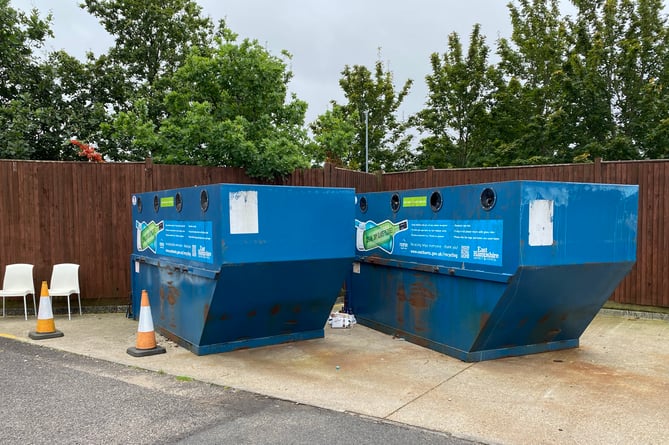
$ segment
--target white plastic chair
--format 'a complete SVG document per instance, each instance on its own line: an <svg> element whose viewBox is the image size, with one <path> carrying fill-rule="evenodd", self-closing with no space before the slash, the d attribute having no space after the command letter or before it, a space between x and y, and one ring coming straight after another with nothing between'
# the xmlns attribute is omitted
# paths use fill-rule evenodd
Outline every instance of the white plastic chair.
<svg viewBox="0 0 669 445"><path fill-rule="evenodd" d="M71 320L70 299L70 295L77 294L79 305L80 316L82 314L81 307L79 279L78 274L79 266L78 264L62 263L53 266L49 290L49 297L63 296L67 297L68 311L68 319Z"/></svg>
<svg viewBox="0 0 669 445"><path fill-rule="evenodd" d="M3 301L3 317L5 317L5 298L14 297L23 297L24 303L24 312L25 318L27 321L27 295L32 293L33 299L33 305L37 315L37 307L35 303L35 294L33 276L33 264L11 264L6 266L3 282L3 287L0 291L0 295Z"/></svg>

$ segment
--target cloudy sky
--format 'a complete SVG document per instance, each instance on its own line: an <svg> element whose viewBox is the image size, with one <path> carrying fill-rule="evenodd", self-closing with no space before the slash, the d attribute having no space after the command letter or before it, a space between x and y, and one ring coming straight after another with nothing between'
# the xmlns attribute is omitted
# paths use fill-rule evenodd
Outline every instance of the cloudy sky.
<svg viewBox="0 0 669 445"><path fill-rule="evenodd" d="M225 18L229 28L243 38L256 39L277 56L283 48L293 55L291 67L294 77L288 88L309 104L306 122L310 122L327 109L331 100L344 103L344 96L338 84L344 65L364 65L371 69L379 56L394 75L395 89L399 89L408 78L415 82L400 111L404 118L422 109L427 93L424 78L430 72L429 57L433 52L444 53L448 34L457 32L465 44L474 24L479 23L491 48L499 37L509 37L511 29L506 0L329 0L198 0L204 13L216 21ZM78 7L79 0L10 0L14 8L24 10L36 8L44 15L50 11L53 15L52 28L56 37L47 42L47 51L63 49L72 55L82 59L86 51L93 51L97 55L104 53L113 41L93 17Z"/></svg>

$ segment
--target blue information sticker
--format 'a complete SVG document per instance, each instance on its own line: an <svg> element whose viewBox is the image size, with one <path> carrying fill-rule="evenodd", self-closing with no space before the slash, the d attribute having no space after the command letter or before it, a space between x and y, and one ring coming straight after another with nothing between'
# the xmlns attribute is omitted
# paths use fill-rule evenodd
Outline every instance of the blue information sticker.
<svg viewBox="0 0 669 445"><path fill-rule="evenodd" d="M182 258L206 263L213 264L213 233L211 221L174 221L166 220L158 222L136 222L137 238L137 248L138 252L149 250L158 255Z"/></svg>
<svg viewBox="0 0 669 445"><path fill-rule="evenodd" d="M503 236L503 220L409 220L407 230L401 231L395 234L393 254L421 258L431 258L444 261L454 261L468 263L502 266Z"/></svg>

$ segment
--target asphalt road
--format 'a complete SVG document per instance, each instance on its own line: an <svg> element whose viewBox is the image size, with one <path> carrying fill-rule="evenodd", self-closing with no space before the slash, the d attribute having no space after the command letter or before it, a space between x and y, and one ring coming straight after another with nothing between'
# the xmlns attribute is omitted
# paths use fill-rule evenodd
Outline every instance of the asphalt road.
<svg viewBox="0 0 669 445"><path fill-rule="evenodd" d="M294 403L160 373L120 365L0 337L0 419L0 443L11 444L277 444L436 444L461 445L474 443L446 435L399 424Z"/></svg>

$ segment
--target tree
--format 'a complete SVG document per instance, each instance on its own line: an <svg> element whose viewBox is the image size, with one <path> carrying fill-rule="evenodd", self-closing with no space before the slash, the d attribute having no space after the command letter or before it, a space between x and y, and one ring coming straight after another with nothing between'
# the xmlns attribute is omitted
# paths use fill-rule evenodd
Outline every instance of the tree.
<svg viewBox="0 0 669 445"><path fill-rule="evenodd" d="M164 116L164 101L170 78L182 64L192 48L205 48L210 46L214 33L214 26L210 18L201 16L202 9L194 0L83 0L80 6L98 19L107 32L115 37L115 43L107 55L99 60L98 64L113 73L115 79L129 86L122 88L124 95L111 98L118 102L110 105L118 111L127 111L136 100L144 101L150 118L156 126ZM118 149L117 141L99 141L106 144ZM123 71L123 79L118 78L119 71ZM106 74L102 79L110 79Z"/></svg>
<svg viewBox="0 0 669 445"><path fill-rule="evenodd" d="M328 110L323 114L314 122L310 126L314 136L315 145L314 154L314 161L317 163L327 162L340 167L346 167L356 169L361 167L353 157L351 147L355 146L357 130L356 124L359 120L358 114L347 115L341 105L333 103L332 110Z"/></svg>
<svg viewBox="0 0 669 445"><path fill-rule="evenodd" d="M556 154L570 142L564 125L565 116L560 99L560 90L563 67L567 52L567 29L565 21L561 18L558 0L519 0L519 6L508 4L513 28L511 40L503 38L498 41L499 68L507 85L500 87L502 91L514 93L510 96L506 94L496 97L495 113L501 113L500 108L510 108L499 99L511 98L518 106L518 111L515 115L513 125L519 129L520 138L512 141L500 141L503 146L510 147L513 158L512 163L543 163L556 161Z"/></svg>
<svg viewBox="0 0 669 445"><path fill-rule="evenodd" d="M46 37L51 35L50 24L51 17L47 16L44 20L40 19L37 10L33 10L28 14L13 9L9 4L9 0L0 0L0 157L14 159L31 159L40 158L39 150L34 144L40 133L40 127L35 121L40 114L40 107L35 106L35 102L44 92L41 69L35 53L43 44Z"/></svg>
<svg viewBox="0 0 669 445"><path fill-rule="evenodd" d="M9 107L4 110L10 118L7 128L13 134L6 141L29 148L20 157L24 159L55 160L80 160L75 150L68 141L72 138L80 138L88 140L95 140L95 136L99 134L101 125L108 120L105 97L99 98L94 87L99 80L91 64L86 64L62 51L50 53L46 60L35 67L35 80L27 91L12 101Z"/></svg>
<svg viewBox="0 0 669 445"><path fill-rule="evenodd" d="M585 0L573 0L578 12L574 21L569 23L568 39L570 48L564 66L564 74L561 78L560 100L565 114L564 126L571 135L565 146L560 148L558 157L565 162L592 160L596 157L606 157L611 142L617 138L617 131L614 108L616 98L614 84L616 33L615 2L597 3Z"/></svg>
<svg viewBox="0 0 669 445"><path fill-rule="evenodd" d="M291 57L288 53L283 53L284 58L273 56L256 41L246 39L237 44L235 34L225 31L226 40L219 39L216 47L193 50L171 79L165 101L165 116L155 126L147 111L146 102L137 101L132 111L119 113L110 130L130 136L128 141L144 150L150 150L155 162L243 167L252 176L264 179L272 179L289 174L296 168L307 166L309 157L306 152L308 143L304 121L307 104L293 96L287 101L287 84L292 76L285 61Z"/></svg>
<svg viewBox="0 0 669 445"><path fill-rule="evenodd" d="M663 123L668 111L666 89L668 60L666 20L661 16L662 2L653 0L610 0L603 2L593 2L585 0L574 0L578 13L575 21L570 24L571 49L567 60L562 88L562 100L569 115L568 123L573 136L572 153L584 160L600 156L608 160L664 156L669 139Z"/></svg>
<svg viewBox="0 0 669 445"><path fill-rule="evenodd" d="M669 79L669 50L666 46L669 42L666 20L662 14L664 4L659 0L621 0L618 7L617 21L619 25L617 69L618 92L620 100L616 104L619 111L619 126L626 139L630 141L635 152L645 157L667 157L669 153L666 123L669 95L667 91Z"/></svg>
<svg viewBox="0 0 669 445"><path fill-rule="evenodd" d="M471 35L469 50L466 56L463 55L462 45L457 33L450 34L448 40L448 50L441 56L435 52L431 56L432 73L426 76L428 95L426 108L417 113L414 120L419 130L430 135L420 140L418 167L469 167L483 164L491 148L490 141L486 133L489 126L489 100L492 93L493 68L488 65L487 58L489 49L485 43L485 37L480 34L480 25L474 25Z"/></svg>
<svg viewBox="0 0 669 445"><path fill-rule="evenodd" d="M377 61L373 73L367 68L361 65L345 66L339 83L348 102L342 105L332 101L333 111L319 117L311 127L317 131L320 152L334 151L346 167L364 170L366 162L366 144L369 158L368 171L376 170L395 171L409 168L413 163L413 155L410 149L412 136L407 134L408 122L399 121L396 114L412 85L412 80L407 80L399 92L395 91L392 72L385 69L381 61ZM349 140L341 136L349 134L352 124L355 129L355 137L348 147L342 145ZM341 141L337 147L322 145L334 141Z"/></svg>
<svg viewBox="0 0 669 445"><path fill-rule="evenodd" d="M9 0L0 0L0 104L5 105L10 101L28 90L38 79L37 75L35 51L43 45L45 38L52 35L50 27L51 15L47 16L44 20L40 19L38 11L34 9L29 14L13 9L9 4Z"/></svg>
<svg viewBox="0 0 669 445"><path fill-rule="evenodd" d="M49 97L54 114L51 120L51 129L45 134L50 134L52 151L47 159L71 160L79 158L76 153L67 141L73 138L79 138L87 140L97 140L100 134L100 127L109 120L107 106L111 100L108 91L100 91L100 86L106 78L95 70L99 67L98 61L90 53L86 61L82 62L63 51L58 51L50 54L48 60L43 66L44 78L49 79L50 91Z"/></svg>
<svg viewBox="0 0 669 445"><path fill-rule="evenodd" d="M111 58L127 67L129 76L152 86L161 77L175 72L192 48L206 46L211 40L213 25L209 18L201 17L202 8L193 0L83 0L81 7L97 18L108 33L115 37L115 44L109 54Z"/></svg>

